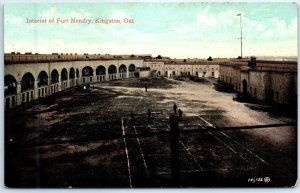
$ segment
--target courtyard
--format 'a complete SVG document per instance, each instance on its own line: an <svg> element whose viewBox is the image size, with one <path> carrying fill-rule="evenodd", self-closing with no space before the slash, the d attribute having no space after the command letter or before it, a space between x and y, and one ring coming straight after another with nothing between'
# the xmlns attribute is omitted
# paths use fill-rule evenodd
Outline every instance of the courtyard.
<svg viewBox="0 0 300 193"><path fill-rule="evenodd" d="M170 128L169 117L174 114L172 105L176 104L183 112L183 119L179 123L179 131L198 130L197 132L181 132L179 139L179 187L212 187L291 186L295 184L297 175L297 135L296 126L288 126L230 130L226 131L212 130L216 128L281 124L295 122L294 118L271 115L268 111L258 110L245 103L240 103L233 100L234 93L217 92L213 87L214 79L206 79L200 82L196 82L186 78L180 81L172 79L140 79L132 78L124 80L116 80L109 82L92 84L85 87L77 87L62 94L42 101L17 111L10 111L5 113L5 185L9 187L114 187L118 188L143 187L172 187L171 176ZM131 112L134 112L134 124L131 120ZM151 120L148 119L148 108L151 112ZM148 88L146 93L145 84ZM122 137L126 135L131 137Z"/></svg>

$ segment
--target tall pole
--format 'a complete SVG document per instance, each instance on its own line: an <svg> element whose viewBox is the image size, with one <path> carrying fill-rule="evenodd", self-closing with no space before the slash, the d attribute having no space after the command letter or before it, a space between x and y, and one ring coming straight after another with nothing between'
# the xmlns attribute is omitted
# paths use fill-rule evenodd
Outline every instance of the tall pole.
<svg viewBox="0 0 300 193"><path fill-rule="evenodd" d="M240 33L241 37L240 35L241 45L241 59L243 57L242 52L242 38L243 40L242 31L242 17L240 12L239 14L236 15L239 16L240 16Z"/></svg>

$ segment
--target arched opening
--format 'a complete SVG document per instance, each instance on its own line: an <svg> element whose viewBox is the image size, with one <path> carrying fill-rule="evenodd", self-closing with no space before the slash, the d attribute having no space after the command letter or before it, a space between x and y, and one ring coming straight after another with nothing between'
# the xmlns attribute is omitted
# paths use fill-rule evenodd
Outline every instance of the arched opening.
<svg viewBox="0 0 300 193"><path fill-rule="evenodd" d="M130 64L128 68L129 72L129 77L134 77L134 75L136 68L134 64Z"/></svg>
<svg viewBox="0 0 300 193"><path fill-rule="evenodd" d="M129 72L134 72L136 67L135 66L134 64L130 64L129 67Z"/></svg>
<svg viewBox="0 0 300 193"><path fill-rule="evenodd" d="M93 69L89 66L87 66L83 68L82 71L82 82L84 83L88 83L93 81Z"/></svg>
<svg viewBox="0 0 300 193"><path fill-rule="evenodd" d="M34 82L35 80L32 74L31 73L27 73L22 77L21 84L22 100L22 102L29 102L33 100L34 98Z"/></svg>
<svg viewBox="0 0 300 193"><path fill-rule="evenodd" d="M82 72L82 76L92 76L93 74L93 69L89 66L87 66L83 68Z"/></svg>
<svg viewBox="0 0 300 193"><path fill-rule="evenodd" d="M4 79L5 79L5 95L16 94L16 89L17 83L15 78L11 75L6 75Z"/></svg>
<svg viewBox="0 0 300 193"><path fill-rule="evenodd" d="M73 67L70 69L69 78L70 79L74 79L75 77L75 71Z"/></svg>
<svg viewBox="0 0 300 193"><path fill-rule="evenodd" d="M109 65L108 72L109 74L113 74L117 73L117 70L115 65L111 65L110 67Z"/></svg>
<svg viewBox="0 0 300 193"><path fill-rule="evenodd" d="M70 82L70 86L74 86L75 84L75 71L73 67L70 69L69 76L70 81L68 82Z"/></svg>
<svg viewBox="0 0 300 193"><path fill-rule="evenodd" d="M16 104L16 93L17 83L15 78L11 75L7 75L4 77L5 81L5 87L4 85L5 91L5 109L9 109L15 106Z"/></svg>
<svg viewBox="0 0 300 193"><path fill-rule="evenodd" d="M244 79L242 82L243 87L242 90L244 95L246 95L248 91L247 90L247 81Z"/></svg>
<svg viewBox="0 0 300 193"><path fill-rule="evenodd" d="M67 88L68 86L68 73L66 69L64 67L61 72L61 90L63 90Z"/></svg>
<svg viewBox="0 0 300 193"><path fill-rule="evenodd" d="M68 73L66 69L64 67L61 72L61 81L66 81L68 78Z"/></svg>
<svg viewBox="0 0 300 193"><path fill-rule="evenodd" d="M21 90L22 92L25 91L34 89L34 78L32 74L31 73L27 73L22 77L21 86Z"/></svg>
<svg viewBox="0 0 300 193"><path fill-rule="evenodd" d="M105 80L106 70L107 69L103 66L101 65L97 67L96 72L97 80L100 81L100 82Z"/></svg>
<svg viewBox="0 0 300 193"><path fill-rule="evenodd" d="M52 69L51 76L51 81L50 92L51 92L50 94L57 92L58 92L58 85L59 79L59 75L58 71L54 69L53 71Z"/></svg>
<svg viewBox="0 0 300 193"><path fill-rule="evenodd" d="M59 75L57 70L53 70L51 73L51 84L58 83L59 81Z"/></svg>
<svg viewBox="0 0 300 193"><path fill-rule="evenodd" d="M48 83L48 76L46 72L45 71L41 71L38 76L38 96L41 97L45 97L46 93L47 95Z"/></svg>
<svg viewBox="0 0 300 193"><path fill-rule="evenodd" d="M126 78L127 76L126 77L127 72L127 68L123 63L119 68L119 72L120 78Z"/></svg>
<svg viewBox="0 0 300 193"><path fill-rule="evenodd" d="M117 69L115 65L110 65L108 69L109 79L109 80L113 80L117 78L116 77Z"/></svg>
<svg viewBox="0 0 300 193"><path fill-rule="evenodd" d="M38 76L38 85L39 87L43 86L47 86L48 84L48 76L46 72L45 71L41 71Z"/></svg>
<svg viewBox="0 0 300 193"><path fill-rule="evenodd" d="M123 63L119 68L119 73L126 73L127 72L127 68Z"/></svg>

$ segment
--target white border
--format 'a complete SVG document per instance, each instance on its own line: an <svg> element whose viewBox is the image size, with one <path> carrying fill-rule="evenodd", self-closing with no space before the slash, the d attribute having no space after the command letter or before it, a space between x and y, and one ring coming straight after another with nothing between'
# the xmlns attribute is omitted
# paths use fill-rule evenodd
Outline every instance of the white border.
<svg viewBox="0 0 300 193"><path fill-rule="evenodd" d="M91 192L111 193L116 192L140 192L149 193L153 191L160 192L172 193L187 192L191 193L203 191L211 193L227 193L238 192L243 191L243 193L278 193L287 192L291 193L300 192L299 184L298 182L294 188L196 188L166 189L106 189L102 188L94 189L18 189L6 188L4 185L4 92L0 92L0 121L2 130L0 133L0 141L1 145L0 152L2 156L0 163L0 191L5 193L10 192L22 192L26 193L37 192L55 192L57 193L69 191L82 193ZM0 28L0 40L1 44L0 49L0 62L2 70L0 70L0 90L4 91L4 28L3 24L4 10L4 4L15 3L73 3L77 2L86 3L92 3L115 2L186 2L182 0L117 0L0 0L0 19L1 23ZM207 1L199 0L188 0L188 2L252 2L250 3L259 2L263 3L266 2L296 2L298 10L298 41L297 39L298 47L298 65L299 63L299 58L300 54L299 47L299 28L300 24L299 19L299 12L300 0L257 0L241 0L237 1L231 0L205 0ZM299 130L298 133L297 139L298 149L298 156L299 154ZM299 167L298 169L298 180L299 178ZM300 88L298 84L298 92ZM299 92L298 94L298 102L299 100ZM299 121L299 113L298 115L298 123ZM299 158L298 160L298 168L299 166ZM299 84L299 76L298 78L298 82Z"/></svg>

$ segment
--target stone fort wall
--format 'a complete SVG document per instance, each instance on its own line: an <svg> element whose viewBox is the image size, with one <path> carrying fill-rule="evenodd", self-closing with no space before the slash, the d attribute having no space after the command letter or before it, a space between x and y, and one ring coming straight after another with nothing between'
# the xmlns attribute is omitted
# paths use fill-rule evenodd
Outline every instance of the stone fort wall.
<svg viewBox="0 0 300 193"><path fill-rule="evenodd" d="M226 64L220 65L220 80L227 83L232 85L235 90L242 93L245 92L249 94L252 97L259 100L274 103L286 105L292 105L297 104L297 62L269 62L258 61L255 67L249 67L247 62L238 65L234 64Z"/></svg>

